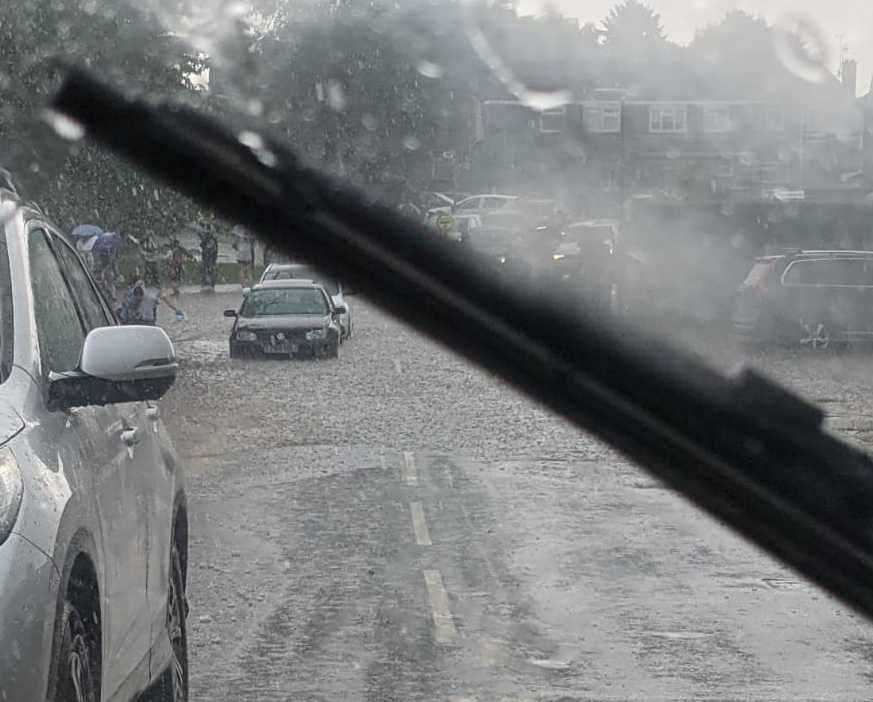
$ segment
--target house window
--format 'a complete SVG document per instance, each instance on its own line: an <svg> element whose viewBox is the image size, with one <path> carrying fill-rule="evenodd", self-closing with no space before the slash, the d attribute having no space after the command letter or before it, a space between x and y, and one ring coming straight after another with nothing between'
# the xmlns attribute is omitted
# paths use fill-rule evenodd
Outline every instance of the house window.
<svg viewBox="0 0 873 702"><path fill-rule="evenodd" d="M621 107L620 103L605 103L603 104L591 104L583 106L583 124L587 132L596 133L616 133L620 132L621 113Z"/></svg>
<svg viewBox="0 0 873 702"><path fill-rule="evenodd" d="M667 104L665 105L651 105L649 109L650 123L649 131L653 133L684 133L686 130L686 105Z"/></svg>
<svg viewBox="0 0 873 702"><path fill-rule="evenodd" d="M541 133L548 134L560 133L563 131L565 110L562 108L543 110L540 114L539 126Z"/></svg>
<svg viewBox="0 0 873 702"><path fill-rule="evenodd" d="M729 106L704 106L704 131L710 133L729 132L733 128Z"/></svg>

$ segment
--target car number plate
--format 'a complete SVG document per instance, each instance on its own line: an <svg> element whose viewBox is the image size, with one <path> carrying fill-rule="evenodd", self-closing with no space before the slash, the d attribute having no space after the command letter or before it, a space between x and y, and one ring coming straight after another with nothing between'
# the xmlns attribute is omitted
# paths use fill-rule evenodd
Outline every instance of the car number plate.
<svg viewBox="0 0 873 702"><path fill-rule="evenodd" d="M267 353L283 354L296 353L298 350L298 345L285 342L281 342L264 347Z"/></svg>

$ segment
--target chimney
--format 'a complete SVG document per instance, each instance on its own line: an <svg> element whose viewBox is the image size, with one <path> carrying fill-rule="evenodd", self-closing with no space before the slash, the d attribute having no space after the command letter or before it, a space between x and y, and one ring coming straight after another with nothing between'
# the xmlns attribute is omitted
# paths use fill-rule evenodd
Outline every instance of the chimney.
<svg viewBox="0 0 873 702"><path fill-rule="evenodd" d="M857 83L857 61L850 59L844 59L841 64L840 77L841 75L841 81L844 87L854 99L856 95Z"/></svg>

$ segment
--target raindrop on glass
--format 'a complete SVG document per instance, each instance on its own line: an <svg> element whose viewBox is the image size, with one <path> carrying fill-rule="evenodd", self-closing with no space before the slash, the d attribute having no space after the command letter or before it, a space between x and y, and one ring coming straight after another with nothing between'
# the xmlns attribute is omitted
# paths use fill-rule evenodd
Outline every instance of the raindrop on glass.
<svg viewBox="0 0 873 702"><path fill-rule="evenodd" d="M808 82L815 83L824 83L830 74L826 67L829 53L827 43L820 29L813 21L798 15L790 16L780 23L773 35L773 42L775 51L784 68L794 75Z"/></svg>
<svg viewBox="0 0 873 702"><path fill-rule="evenodd" d="M345 109L346 103L346 97L342 86L337 80L329 80L327 86L327 101L330 108L337 112L341 112Z"/></svg>
<svg viewBox="0 0 873 702"><path fill-rule="evenodd" d="M44 119L60 137L68 141L77 141L83 138L85 134L85 128L81 123L59 112L51 110L44 111Z"/></svg>
<svg viewBox="0 0 873 702"><path fill-rule="evenodd" d="M410 151L414 151L420 148L421 144L419 139L413 135L407 135L403 140L403 147Z"/></svg>
<svg viewBox="0 0 873 702"><path fill-rule="evenodd" d="M365 113L361 119L362 125L369 131L375 131L378 126L378 119L373 115L369 113Z"/></svg>
<svg viewBox="0 0 873 702"><path fill-rule="evenodd" d="M276 156L266 145L263 139L258 133L251 131L244 131L239 134L238 138L241 143L249 148L258 160L264 165L269 167L273 167L277 164L278 160Z"/></svg>
<svg viewBox="0 0 873 702"><path fill-rule="evenodd" d="M423 76L429 78L437 79L442 77L444 72L442 66L436 63L427 60L423 60L418 63L417 68L418 73Z"/></svg>

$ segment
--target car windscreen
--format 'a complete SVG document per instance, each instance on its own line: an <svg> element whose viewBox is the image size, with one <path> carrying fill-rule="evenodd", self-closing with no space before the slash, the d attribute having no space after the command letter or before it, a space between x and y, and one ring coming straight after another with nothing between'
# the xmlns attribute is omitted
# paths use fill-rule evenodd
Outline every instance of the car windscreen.
<svg viewBox="0 0 873 702"><path fill-rule="evenodd" d="M329 312L326 300L320 289L314 288L283 288L272 290L255 290L247 295L240 311L240 316L246 318L257 317L291 315L325 315Z"/></svg>

